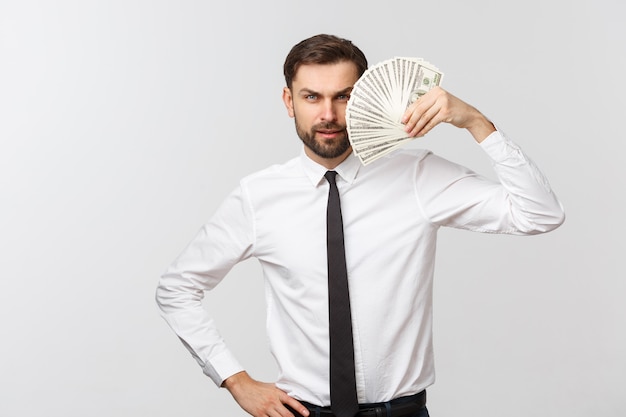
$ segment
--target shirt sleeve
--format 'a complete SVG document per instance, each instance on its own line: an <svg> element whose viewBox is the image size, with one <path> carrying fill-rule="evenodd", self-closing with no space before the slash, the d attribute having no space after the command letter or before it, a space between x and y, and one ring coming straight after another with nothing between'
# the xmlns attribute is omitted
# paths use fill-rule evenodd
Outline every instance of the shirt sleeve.
<svg viewBox="0 0 626 417"><path fill-rule="evenodd" d="M206 373L219 387L225 379L243 369L237 360L228 348L210 316L202 304L204 292L213 289L237 263L251 256L253 244L253 222L250 208L245 199L242 189L238 187L222 204L210 220L199 231L195 237L169 267L161 277L156 292L156 300L162 316Z"/></svg>
<svg viewBox="0 0 626 417"><path fill-rule="evenodd" d="M498 181L490 180L462 166L431 154L422 161L416 174L418 197L425 213L432 222L440 225L487 233L501 233L527 235L543 233L553 230L562 224L565 216L562 205L552 190L546 178L532 160L526 156L519 146L504 136L501 131L495 131L479 145L490 158Z"/></svg>

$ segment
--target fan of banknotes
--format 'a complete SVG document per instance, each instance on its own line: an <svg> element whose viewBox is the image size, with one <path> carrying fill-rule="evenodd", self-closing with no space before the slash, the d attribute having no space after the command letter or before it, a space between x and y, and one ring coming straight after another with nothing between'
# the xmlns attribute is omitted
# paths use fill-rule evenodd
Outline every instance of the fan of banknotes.
<svg viewBox="0 0 626 417"><path fill-rule="evenodd" d="M436 67L420 58L395 57L381 62L367 69L355 84L346 107L346 121L348 136L354 152L364 166L394 150L413 139L407 135L400 120L408 106L432 88L441 84L443 73Z"/></svg>

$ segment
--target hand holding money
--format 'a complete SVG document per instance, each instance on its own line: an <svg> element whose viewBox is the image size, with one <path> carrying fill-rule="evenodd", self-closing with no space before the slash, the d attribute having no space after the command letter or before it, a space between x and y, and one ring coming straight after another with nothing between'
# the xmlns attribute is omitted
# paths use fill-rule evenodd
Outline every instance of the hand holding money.
<svg viewBox="0 0 626 417"><path fill-rule="evenodd" d="M364 165L368 164L413 139L405 130L401 120L408 107L441 83L443 73L431 64L420 58L409 58L397 57L379 63L371 67L359 78L355 84L346 107L346 123L348 135L354 152Z"/></svg>
<svg viewBox="0 0 626 417"><path fill-rule="evenodd" d="M400 120L405 126L405 131L409 137L420 137L425 135L437 125L442 122L451 124L459 128L468 129L479 143L495 130L493 124L475 108L466 103L439 87L435 87L409 106Z"/></svg>

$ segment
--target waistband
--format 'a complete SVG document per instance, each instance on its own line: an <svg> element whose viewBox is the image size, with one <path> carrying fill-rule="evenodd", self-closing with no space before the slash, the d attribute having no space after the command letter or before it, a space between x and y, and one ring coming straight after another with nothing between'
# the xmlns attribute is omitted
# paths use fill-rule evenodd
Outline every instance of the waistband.
<svg viewBox="0 0 626 417"><path fill-rule="evenodd" d="M362 404L359 405L359 411L355 417L395 417L410 416L426 406L426 391L424 390L419 393L410 396L402 397L386 402ZM302 401L300 402L311 412L310 417L335 417L329 407L322 407ZM298 417L299 413L293 413Z"/></svg>

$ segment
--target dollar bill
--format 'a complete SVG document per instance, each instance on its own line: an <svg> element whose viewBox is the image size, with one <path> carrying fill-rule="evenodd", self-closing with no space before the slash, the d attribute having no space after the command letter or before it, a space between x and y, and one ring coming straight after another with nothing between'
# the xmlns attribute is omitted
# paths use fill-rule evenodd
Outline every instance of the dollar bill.
<svg viewBox="0 0 626 417"><path fill-rule="evenodd" d="M413 139L406 134L401 118L408 106L442 82L443 74L437 67L419 57L394 57L368 68L355 84L346 108L346 126L353 151L363 164L368 164L389 153Z"/></svg>

